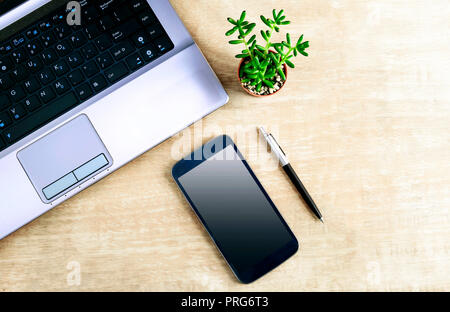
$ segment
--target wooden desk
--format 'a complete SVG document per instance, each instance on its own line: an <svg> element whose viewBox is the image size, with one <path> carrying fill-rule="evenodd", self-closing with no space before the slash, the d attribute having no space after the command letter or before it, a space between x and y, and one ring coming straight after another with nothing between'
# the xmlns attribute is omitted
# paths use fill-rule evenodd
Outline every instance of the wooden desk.
<svg viewBox="0 0 450 312"><path fill-rule="evenodd" d="M231 102L196 125L197 131L204 130L203 137L205 141L220 133L239 134L237 142L274 201L301 243L300 252L276 270L251 285L242 285L237 282L171 179L170 170L176 160L171 156L182 138L172 138L95 185L0 242L0 290L64 290L227 291L315 291L450 290L450 57L450 7L447 0L425 1L316 1L250 1L172 0L173 4L229 93ZM245 7L250 19L256 20L260 13L270 14L272 7L284 8L293 24L285 28L293 34L303 33L311 43L310 58L297 58L297 69L289 71L289 81L280 94L266 99L253 98L243 92L236 80L236 47L228 45L224 34L228 27L226 17L237 17ZM277 132L279 140L325 217L325 226L316 221L307 210L281 170L263 169L269 161L259 151L255 128L259 124ZM74 261L80 265L81 279L79 286L66 282ZM193 136L193 126L183 132L185 139Z"/></svg>

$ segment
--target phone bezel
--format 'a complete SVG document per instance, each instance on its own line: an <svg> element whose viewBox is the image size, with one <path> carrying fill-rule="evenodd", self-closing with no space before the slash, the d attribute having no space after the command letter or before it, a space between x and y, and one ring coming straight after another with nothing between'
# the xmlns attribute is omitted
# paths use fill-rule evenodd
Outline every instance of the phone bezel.
<svg viewBox="0 0 450 312"><path fill-rule="evenodd" d="M265 190L244 158L231 138L226 135L221 135L206 143L186 157L176 163L172 169L172 175L174 179L184 196L224 258L236 277L243 283L251 283L275 268L296 253L299 247L297 239L283 218ZM201 164L208 159L229 146L231 144L233 148L268 201L276 214L288 232L292 239L287 244L263 259L253 267L247 270L241 271L237 264L232 263L222 251L221 245L216 240L202 216L199 212L180 182L179 178ZM219 148L211 153L210 157L206 158L203 153L205 146L214 146Z"/></svg>

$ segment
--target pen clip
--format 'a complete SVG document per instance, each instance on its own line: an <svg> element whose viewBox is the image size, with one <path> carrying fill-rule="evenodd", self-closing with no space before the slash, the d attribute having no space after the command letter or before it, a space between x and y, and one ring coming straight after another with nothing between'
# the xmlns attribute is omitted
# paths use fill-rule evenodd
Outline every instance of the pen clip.
<svg viewBox="0 0 450 312"><path fill-rule="evenodd" d="M280 150L283 154L285 157L286 155L286 154L277 141L274 136L270 133L269 135L274 141L277 145Z"/></svg>

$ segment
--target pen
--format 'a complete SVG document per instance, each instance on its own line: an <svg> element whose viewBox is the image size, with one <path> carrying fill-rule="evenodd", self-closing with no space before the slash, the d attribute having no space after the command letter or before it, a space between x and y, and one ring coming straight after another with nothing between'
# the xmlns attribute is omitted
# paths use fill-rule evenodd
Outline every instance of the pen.
<svg viewBox="0 0 450 312"><path fill-rule="evenodd" d="M311 197L299 178L294 170L290 164L288 159L284 152L275 139L272 134L267 134L263 127L258 127L261 134L269 144L273 153L276 155L279 160L282 167L288 176L291 181L294 185L310 209L323 224L323 218L319 210Z"/></svg>

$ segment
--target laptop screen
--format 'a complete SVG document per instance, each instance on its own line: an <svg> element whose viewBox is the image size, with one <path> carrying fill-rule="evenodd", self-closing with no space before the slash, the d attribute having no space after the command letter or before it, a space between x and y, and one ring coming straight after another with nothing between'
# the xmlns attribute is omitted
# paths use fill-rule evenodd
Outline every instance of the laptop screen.
<svg viewBox="0 0 450 312"><path fill-rule="evenodd" d="M5 13L6 13L19 5L27 1L25 0L0 0L0 15L2 15Z"/></svg>

